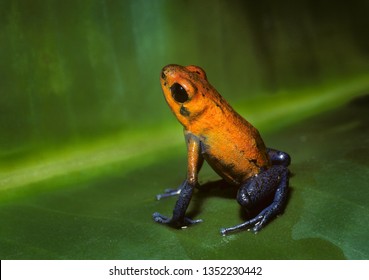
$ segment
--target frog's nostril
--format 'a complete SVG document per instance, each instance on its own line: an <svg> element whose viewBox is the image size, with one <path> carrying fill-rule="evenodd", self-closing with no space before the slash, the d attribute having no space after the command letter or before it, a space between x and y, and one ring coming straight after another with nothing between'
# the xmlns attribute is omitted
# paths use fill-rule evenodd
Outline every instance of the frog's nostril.
<svg viewBox="0 0 369 280"><path fill-rule="evenodd" d="M162 71L161 76L162 79L165 79L166 77L165 73L163 72L165 71Z"/></svg>

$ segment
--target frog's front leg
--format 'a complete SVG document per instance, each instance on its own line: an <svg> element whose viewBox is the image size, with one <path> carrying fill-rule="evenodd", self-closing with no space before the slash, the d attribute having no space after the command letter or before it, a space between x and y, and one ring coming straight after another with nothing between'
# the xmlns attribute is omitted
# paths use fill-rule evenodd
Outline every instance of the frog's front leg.
<svg viewBox="0 0 369 280"><path fill-rule="evenodd" d="M163 215L157 212L153 214L153 218L155 222L167 224L171 225L175 227L181 227L190 225L196 223L203 221L201 220L192 220L184 215L191 200L194 189L198 184L198 173L201 167L203 162L203 158L201 154L201 147L199 139L191 134L186 134L186 138L188 155L188 165L187 178L177 190L170 191L168 194L159 195L159 199L163 197L179 194L179 196L174 208L172 217L170 218Z"/></svg>
<svg viewBox="0 0 369 280"><path fill-rule="evenodd" d="M241 186L238 192L237 199L240 205L248 210L252 209L268 197L274 194L274 198L271 204L264 209L255 217L245 222L235 226L221 229L221 234L224 235L230 232L252 227L253 225L253 231L256 232L266 225L269 221L282 212L286 202L288 194L289 171L284 165L274 165L273 166L257 175L247 180L247 182Z"/></svg>
<svg viewBox="0 0 369 280"><path fill-rule="evenodd" d="M163 215L157 212L153 214L154 221L159 223L168 224L177 228L186 226L203 221L201 220L193 220L185 216L186 211L190 202L193 192L195 186L190 183L186 180L183 185L173 211L173 216L170 218Z"/></svg>

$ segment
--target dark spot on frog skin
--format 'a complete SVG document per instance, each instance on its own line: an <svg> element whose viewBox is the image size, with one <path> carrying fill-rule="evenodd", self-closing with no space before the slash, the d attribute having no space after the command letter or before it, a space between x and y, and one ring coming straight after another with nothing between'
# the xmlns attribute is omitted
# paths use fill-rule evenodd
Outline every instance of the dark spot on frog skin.
<svg viewBox="0 0 369 280"><path fill-rule="evenodd" d="M253 164L257 167L259 168L261 167L257 164L257 160L255 159L248 159L249 162Z"/></svg>
<svg viewBox="0 0 369 280"><path fill-rule="evenodd" d="M223 112L224 112L222 107L219 103L215 102L216 107L218 108Z"/></svg>
<svg viewBox="0 0 369 280"><path fill-rule="evenodd" d="M186 117L190 116L190 112L187 108L182 105L180 109L180 113L181 115Z"/></svg>
<svg viewBox="0 0 369 280"><path fill-rule="evenodd" d="M162 79L165 79L166 77L165 73L164 75L164 70L161 75Z"/></svg>

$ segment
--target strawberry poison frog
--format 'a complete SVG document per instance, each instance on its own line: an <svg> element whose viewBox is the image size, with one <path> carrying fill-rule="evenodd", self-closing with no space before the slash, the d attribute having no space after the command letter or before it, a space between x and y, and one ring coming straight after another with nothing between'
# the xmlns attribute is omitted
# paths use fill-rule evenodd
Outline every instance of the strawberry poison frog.
<svg viewBox="0 0 369 280"><path fill-rule="evenodd" d="M198 187L198 175L204 160L227 182L238 187L237 200L241 207L248 211L266 204L261 211L250 219L238 225L221 229L221 234L225 235L230 232L252 228L255 233L262 228L272 219L283 211L287 200L289 179L289 172L288 167L291 161L290 157L287 153L266 147L257 129L236 112L208 81L204 70L199 67L191 65L186 67L172 64L165 66L162 70L160 80L165 99L170 108L178 120L184 127L184 134L187 146L187 177L178 189L170 189L158 195L156 199L178 195L178 199L175 205L172 216L168 217L158 213L153 214L153 221L178 228L185 227L203 221L201 220L193 220L185 215L195 188Z"/></svg>

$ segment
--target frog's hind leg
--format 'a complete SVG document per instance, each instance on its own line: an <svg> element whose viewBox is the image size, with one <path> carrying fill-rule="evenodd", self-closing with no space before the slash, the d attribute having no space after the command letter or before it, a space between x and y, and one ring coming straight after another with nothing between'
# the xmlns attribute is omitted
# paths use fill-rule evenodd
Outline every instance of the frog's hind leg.
<svg viewBox="0 0 369 280"><path fill-rule="evenodd" d="M267 152L273 166L274 165L281 165L286 167L290 165L291 161L290 155L286 153L275 149L270 148L266 148Z"/></svg>
<svg viewBox="0 0 369 280"><path fill-rule="evenodd" d="M275 165L248 180L245 184L241 186L238 192L237 199L240 205L248 210L250 210L257 206L268 197L274 194L273 201L255 217L245 222L235 226L221 229L221 234L224 235L230 232L236 231L252 227L254 232L258 231L262 228L272 219L283 211L288 195L288 188L289 172L287 168L281 165Z"/></svg>

